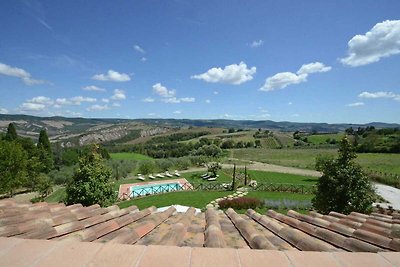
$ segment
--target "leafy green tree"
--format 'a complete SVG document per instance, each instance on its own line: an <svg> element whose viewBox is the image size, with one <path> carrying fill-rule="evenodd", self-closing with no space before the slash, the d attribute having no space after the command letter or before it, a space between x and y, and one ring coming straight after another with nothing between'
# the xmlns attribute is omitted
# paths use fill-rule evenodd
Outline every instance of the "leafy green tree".
<svg viewBox="0 0 400 267"><path fill-rule="evenodd" d="M215 177L217 174L218 170L219 170L223 167L217 162L212 162L208 164L207 163L208 172L212 174L212 177Z"/></svg>
<svg viewBox="0 0 400 267"><path fill-rule="evenodd" d="M145 175L150 174L154 172L156 168L154 161L150 160L146 160L148 161L144 161L139 165L138 172Z"/></svg>
<svg viewBox="0 0 400 267"><path fill-rule="evenodd" d="M24 150L20 144L15 141L10 142L6 141L0 141L0 193L7 193L11 196L13 196L18 188L22 186L26 182L27 168L27 154Z"/></svg>
<svg viewBox="0 0 400 267"><path fill-rule="evenodd" d="M48 152L50 155L52 152L50 143L47 133L48 132L44 129L42 129L40 132L37 146L38 148L42 148Z"/></svg>
<svg viewBox="0 0 400 267"><path fill-rule="evenodd" d="M340 142L338 154L338 158L334 159L327 157L319 157L316 163L317 170L323 173L318 182L316 194L312 201L315 208L322 213L328 213L334 211L347 214L353 211L361 212L365 213L371 211L374 192L368 177L363 172L360 166L354 162L356 155L354 148L345 136Z"/></svg>
<svg viewBox="0 0 400 267"><path fill-rule="evenodd" d="M45 129L42 129L40 132L38 142L37 144L38 152L39 159L43 165L43 172L48 173L54 166L54 161L50 143L47 133Z"/></svg>
<svg viewBox="0 0 400 267"><path fill-rule="evenodd" d="M72 182L69 183L66 188L66 203L71 204L80 203L85 206L96 204L98 204L103 207L112 204L114 200L114 195L112 185L110 182L110 178L112 174L112 170L104 164L104 161L98 150L99 146L93 144L91 152L80 157L78 169L75 171Z"/></svg>
<svg viewBox="0 0 400 267"><path fill-rule="evenodd" d="M7 131L5 138L6 140L11 141L16 140L18 137L14 123L10 123L8 126Z"/></svg>

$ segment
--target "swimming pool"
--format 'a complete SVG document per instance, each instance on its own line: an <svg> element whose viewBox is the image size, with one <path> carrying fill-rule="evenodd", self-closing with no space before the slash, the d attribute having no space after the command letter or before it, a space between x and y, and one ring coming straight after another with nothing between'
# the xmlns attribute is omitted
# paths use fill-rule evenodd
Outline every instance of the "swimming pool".
<svg viewBox="0 0 400 267"><path fill-rule="evenodd" d="M184 188L180 183L176 182L174 183L153 184L141 185L131 186L130 189L130 197L135 197L148 195L152 194L163 193L167 192L184 190Z"/></svg>

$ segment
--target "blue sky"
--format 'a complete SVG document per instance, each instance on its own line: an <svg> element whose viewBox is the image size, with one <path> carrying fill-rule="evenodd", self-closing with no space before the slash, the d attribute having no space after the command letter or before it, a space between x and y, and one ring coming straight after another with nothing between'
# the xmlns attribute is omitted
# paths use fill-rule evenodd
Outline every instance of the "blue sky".
<svg viewBox="0 0 400 267"><path fill-rule="evenodd" d="M400 1L361 0L357 1L196 1L21 1L0 1L0 113L19 113L43 116L142 118L239 119L339 123L365 123L375 121L400 123Z"/></svg>

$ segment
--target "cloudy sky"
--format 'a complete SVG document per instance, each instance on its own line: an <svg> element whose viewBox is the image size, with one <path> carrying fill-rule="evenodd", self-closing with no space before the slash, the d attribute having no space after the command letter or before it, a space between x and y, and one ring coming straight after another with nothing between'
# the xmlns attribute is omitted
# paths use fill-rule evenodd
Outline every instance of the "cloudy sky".
<svg viewBox="0 0 400 267"><path fill-rule="evenodd" d="M266 0L254 1L83 1L5 0L0 3L0 113L19 113L46 116L136 118L243 119L284 121L365 123L375 121L400 123L400 0L275 1Z"/></svg>

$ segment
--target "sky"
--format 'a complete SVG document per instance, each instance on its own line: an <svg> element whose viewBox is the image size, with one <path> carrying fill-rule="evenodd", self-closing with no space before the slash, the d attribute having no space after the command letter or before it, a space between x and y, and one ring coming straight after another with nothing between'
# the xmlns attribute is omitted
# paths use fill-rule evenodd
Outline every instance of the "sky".
<svg viewBox="0 0 400 267"><path fill-rule="evenodd" d="M173 1L122 1L0 0L0 113L51 116L111 118L166 118L260 120L341 123L360 123L377 122L400 123L400 0L273 1L269 0Z"/></svg>

